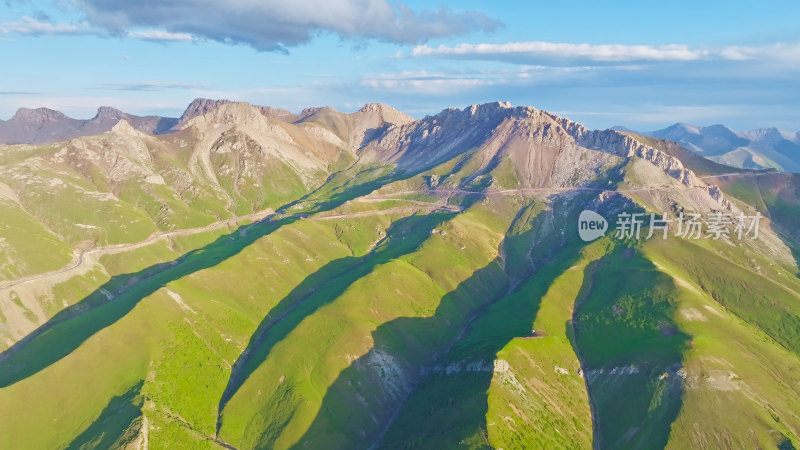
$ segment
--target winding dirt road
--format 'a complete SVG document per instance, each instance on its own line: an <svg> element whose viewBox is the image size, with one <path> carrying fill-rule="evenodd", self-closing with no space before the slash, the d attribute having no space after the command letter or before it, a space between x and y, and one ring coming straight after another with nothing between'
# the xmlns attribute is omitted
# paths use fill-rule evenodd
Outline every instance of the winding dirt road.
<svg viewBox="0 0 800 450"><path fill-rule="evenodd" d="M230 218L197 228L155 232L146 239L140 242L124 244L116 244L99 247L74 253L73 260L67 267L18 279L0 283L0 292L22 285L46 278L77 270L85 262L86 256L99 256L133 250L147 246L159 240L179 236L186 236L206 232L236 224L244 220L261 220L273 214L273 210L269 209L253 214Z"/></svg>

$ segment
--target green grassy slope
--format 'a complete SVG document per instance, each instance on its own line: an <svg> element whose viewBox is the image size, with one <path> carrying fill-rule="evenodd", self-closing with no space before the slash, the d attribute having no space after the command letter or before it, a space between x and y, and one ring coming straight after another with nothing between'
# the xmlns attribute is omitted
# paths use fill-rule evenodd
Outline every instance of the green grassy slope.
<svg viewBox="0 0 800 450"><path fill-rule="evenodd" d="M672 448L698 448L718 445L722 442L732 447L790 448L797 445L800 429L800 412L797 407L799 358L797 354L780 345L776 339L767 334L767 318L753 319L747 316L749 312L728 301L724 292L712 287L714 283L728 284L740 274L731 273L726 277L704 279L696 276L694 260L704 251L681 242L669 244L667 250L662 242L644 247L644 253L663 273L672 277L680 293L676 321L680 329L692 337L683 356L683 368L676 374L681 377L684 388L681 410L671 427L668 446ZM780 322L788 312L776 303L760 306L772 311L771 318ZM758 298L758 291L753 292L746 283L733 293L749 300ZM775 299L790 300L785 294L775 292ZM717 266L717 272L723 275L728 268Z"/></svg>
<svg viewBox="0 0 800 450"><path fill-rule="evenodd" d="M21 208L15 203L0 198L0 215L3 219L0 225L0 249L0 281L4 280L21 278L28 275L45 272L63 267L71 260L72 249L37 220Z"/></svg>

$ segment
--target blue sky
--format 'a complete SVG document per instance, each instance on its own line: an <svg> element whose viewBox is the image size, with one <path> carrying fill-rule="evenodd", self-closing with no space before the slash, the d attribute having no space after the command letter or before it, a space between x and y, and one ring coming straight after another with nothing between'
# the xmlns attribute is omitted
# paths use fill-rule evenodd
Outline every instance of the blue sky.
<svg viewBox="0 0 800 450"><path fill-rule="evenodd" d="M18 107L50 107L79 118L92 117L98 106L109 105L137 114L179 115L193 97L226 98L296 110L325 104L349 112L367 102L386 102L419 118L447 107L501 100L547 109L599 129L621 124L639 130L656 129L680 121L703 125L723 123L738 129L774 126L793 131L800 130L800 6L797 0L632 2L628 1L498 2L471 0L439 2L368 0L314 0L310 1L246 0L119 1L107 0L0 0L0 119L10 118Z"/></svg>

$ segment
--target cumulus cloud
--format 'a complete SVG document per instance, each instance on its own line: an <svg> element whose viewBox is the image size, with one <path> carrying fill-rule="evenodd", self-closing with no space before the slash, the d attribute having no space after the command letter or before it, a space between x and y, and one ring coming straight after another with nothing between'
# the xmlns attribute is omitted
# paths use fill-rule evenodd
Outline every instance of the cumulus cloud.
<svg viewBox="0 0 800 450"><path fill-rule="evenodd" d="M167 2L160 0L141 0L134 2L123 2L108 0L76 0L91 24L116 35L125 35L135 28L159 29L176 36L191 36L220 42L245 44L260 50L280 50L310 41L316 33L331 32L345 38L364 39L375 39L400 43L420 43L432 38L461 35L474 31L493 31L502 25L479 11L454 11L444 7L434 10L415 11L402 4L391 4L386 0L312 0L301 2L286 0L266 0L262 1L242 0L187 0Z"/></svg>
<svg viewBox="0 0 800 450"><path fill-rule="evenodd" d="M18 21L12 21L0 22L0 34L17 34L38 36L43 35L76 35L93 33L90 27L86 22L70 23L55 23L47 22L26 16L24 16Z"/></svg>

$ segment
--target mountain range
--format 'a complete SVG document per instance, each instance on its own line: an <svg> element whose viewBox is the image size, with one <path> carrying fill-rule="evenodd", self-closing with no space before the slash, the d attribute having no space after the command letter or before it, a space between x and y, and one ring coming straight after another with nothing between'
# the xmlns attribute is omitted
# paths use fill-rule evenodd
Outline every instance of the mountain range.
<svg viewBox="0 0 800 450"><path fill-rule="evenodd" d="M759 169L771 168L798 173L800 169L800 132L789 132L773 128L769 128L746 131L735 131L723 125L716 125L701 127L683 123L678 123L664 129L642 133L647 136L674 141L703 156L719 163L742 168Z"/></svg>
<svg viewBox="0 0 800 450"><path fill-rule="evenodd" d="M595 130L543 110L500 102L449 109L417 120L389 106L373 102L348 115L330 108L308 108L299 114L238 102L198 99L177 119L123 117L74 122L46 110L33 114L45 132L14 135L20 144L0 145L0 434L8 448L797 448L800 435L800 174L723 166L672 140L615 130ZM755 220L742 240L734 235L678 237L679 218L691 214ZM619 231L621 217L646 217L641 235L608 232L590 243L579 238L579 217L592 210ZM666 238L649 222L665 220Z"/></svg>
<svg viewBox="0 0 800 450"><path fill-rule="evenodd" d="M154 116L141 117L128 114L111 107L100 107L93 119L83 120L73 119L60 112L46 108L29 109L21 108L7 121L0 120L0 143L11 144L46 144L70 139L78 137L103 133L108 131L122 119L137 129L147 133L162 133L170 129L177 123L177 119Z"/></svg>
<svg viewBox="0 0 800 450"><path fill-rule="evenodd" d="M673 141L713 161L734 167L752 169L772 169L800 173L800 132L790 132L773 128L768 128L745 131L735 131L723 125L701 127L685 123L677 123L661 130L638 133L645 136ZM190 119L214 108L221 103L233 103L227 100L196 99L185 111L180 118L130 115L111 107L100 107L92 119L84 120L72 119L60 112L45 108L30 109L22 108L8 121L0 120L0 144L45 144L107 132L120 120L124 120L135 129L150 134L162 134L177 131ZM309 108L298 114L278 108L258 106L264 115L285 122L292 123L302 120L326 108ZM615 126L614 130L635 132L623 126Z"/></svg>

